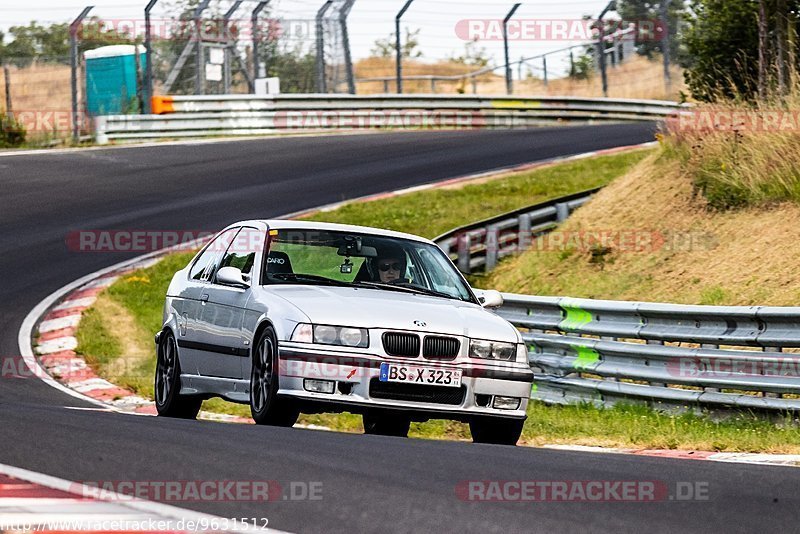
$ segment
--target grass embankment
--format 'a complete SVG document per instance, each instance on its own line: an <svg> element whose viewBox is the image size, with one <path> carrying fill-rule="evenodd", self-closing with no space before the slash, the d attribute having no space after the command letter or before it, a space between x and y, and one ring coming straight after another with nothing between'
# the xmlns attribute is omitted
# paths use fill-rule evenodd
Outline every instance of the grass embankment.
<svg viewBox="0 0 800 534"><path fill-rule="evenodd" d="M599 193L592 202L576 213L554 235L539 241L533 250L504 262L478 284L511 292L581 297L723 305L796 305L800 299L800 272L796 266L800 251L797 223L800 218L800 134L796 132L769 132L759 131L719 132L679 129L676 122L663 138L661 151Z"/></svg>

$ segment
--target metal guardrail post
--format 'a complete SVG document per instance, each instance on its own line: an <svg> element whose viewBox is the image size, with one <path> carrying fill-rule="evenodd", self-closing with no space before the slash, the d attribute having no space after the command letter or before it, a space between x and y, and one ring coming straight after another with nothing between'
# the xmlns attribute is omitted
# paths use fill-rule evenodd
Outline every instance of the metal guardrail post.
<svg viewBox="0 0 800 534"><path fill-rule="evenodd" d="M490 226L487 230L485 240L486 253L485 268L487 272L494 269L496 267L498 259L500 245L499 240L499 233L497 228Z"/></svg>
<svg viewBox="0 0 800 534"><path fill-rule="evenodd" d="M531 219L530 214L522 214L518 216L518 228L517 247L519 251L523 251L529 249L532 243L531 226Z"/></svg>
<svg viewBox="0 0 800 534"><path fill-rule="evenodd" d="M457 236L457 268L464 274L471 274L471 236L466 232Z"/></svg>
<svg viewBox="0 0 800 534"><path fill-rule="evenodd" d="M559 223L566 221L569 216L570 212L569 207L567 203L557 203L555 207L556 207L556 221Z"/></svg>

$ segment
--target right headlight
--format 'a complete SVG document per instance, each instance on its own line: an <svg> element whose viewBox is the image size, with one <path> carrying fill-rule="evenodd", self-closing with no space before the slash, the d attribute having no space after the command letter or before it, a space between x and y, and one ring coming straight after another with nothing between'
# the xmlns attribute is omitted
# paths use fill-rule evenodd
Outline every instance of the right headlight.
<svg viewBox="0 0 800 534"><path fill-rule="evenodd" d="M367 348L369 345L368 329L339 326L321 325L312 325L304 323L300 323L296 327L291 337L291 341L329 345L336 345L360 348Z"/></svg>
<svg viewBox="0 0 800 534"><path fill-rule="evenodd" d="M469 353L470 357L475 358L491 360L508 361L514 361L517 356L517 344L513 343L498 342L485 340L471 339Z"/></svg>

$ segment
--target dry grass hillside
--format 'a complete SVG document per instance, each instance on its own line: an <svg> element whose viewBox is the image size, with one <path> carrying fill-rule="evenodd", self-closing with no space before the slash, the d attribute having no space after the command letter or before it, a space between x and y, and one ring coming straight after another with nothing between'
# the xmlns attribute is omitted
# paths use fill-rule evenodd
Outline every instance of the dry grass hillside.
<svg viewBox="0 0 800 534"><path fill-rule="evenodd" d="M479 282L481 286L512 292L548 295L703 304L752 305L797 305L800 300L800 270L797 266L800 255L800 205L790 201L754 205L738 209L721 211L710 208L705 198L696 190L692 176L671 155L662 153L648 158L627 175L613 182L564 224L558 236L538 243L537 248L502 263L499 268Z"/></svg>
<svg viewBox="0 0 800 534"><path fill-rule="evenodd" d="M678 67L672 67L672 89L667 91L664 81L662 64L659 57L652 61L639 56L617 67L608 66L609 96L615 98L639 98L677 100L680 91L686 91L682 70ZM515 80L514 89L515 94L538 95L602 96L602 82L598 73L585 80L576 80L567 78L551 79L546 87L542 79L529 78L521 82ZM408 59L404 64L404 76L421 75L451 76L474 72L475 68L452 62L425 63ZM472 82L463 80L437 81L432 89L430 81L424 80L405 80L404 93L431 93L433 89L436 93L448 94L465 93L470 95L473 91ZM373 57L361 60L355 64L356 79L395 76L395 63L393 59ZM506 94L505 81L501 69L477 78L477 93L482 94ZM357 93L362 94L383 93L388 86L389 92L395 92L395 84L393 79L386 84L382 82L361 82L357 84Z"/></svg>

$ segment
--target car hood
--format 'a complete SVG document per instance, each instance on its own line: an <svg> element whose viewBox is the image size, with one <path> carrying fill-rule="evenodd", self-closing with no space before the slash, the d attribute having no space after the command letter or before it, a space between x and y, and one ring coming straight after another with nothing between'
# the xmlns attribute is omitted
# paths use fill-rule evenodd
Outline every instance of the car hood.
<svg viewBox="0 0 800 534"><path fill-rule="evenodd" d="M475 304L450 299L386 290L358 288L290 285L276 285L263 288L268 292L286 299L308 317L312 323L369 328L411 330L509 342L519 342L517 330L507 321ZM415 321L425 322L425 327L416 326Z"/></svg>

